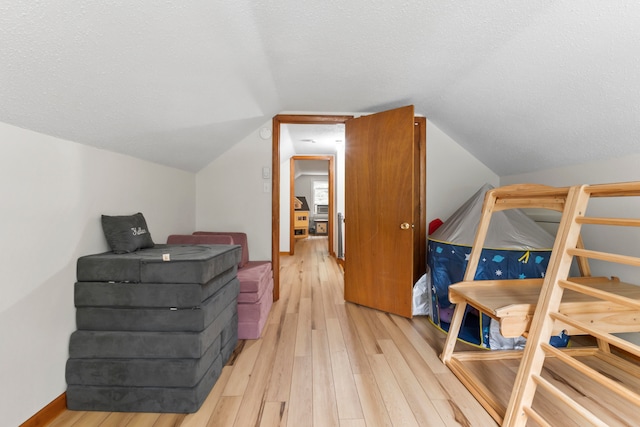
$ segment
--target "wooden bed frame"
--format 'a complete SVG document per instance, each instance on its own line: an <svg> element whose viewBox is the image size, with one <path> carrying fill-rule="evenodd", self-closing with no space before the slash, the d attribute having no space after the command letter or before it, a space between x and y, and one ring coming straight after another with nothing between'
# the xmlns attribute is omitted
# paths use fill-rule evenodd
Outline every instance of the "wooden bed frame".
<svg viewBox="0 0 640 427"><path fill-rule="evenodd" d="M533 401L538 394L546 395L547 401L556 401L577 417L593 425L609 425L615 417L625 426L625 416L631 425L639 421L621 411L609 416L607 409L587 410L587 405L561 385L555 384L542 376L545 364L556 367L561 361L561 371L581 384L583 394L593 397L607 392L631 406L637 416L640 405L640 368L637 363L613 355L611 346L640 358L640 347L610 333L640 331L640 287L622 282L616 278L591 277L589 259L640 267L640 258L585 249L580 235L583 225L598 226L640 227L640 219L585 217L589 200L593 197L615 197L640 196L640 182L566 187L560 188L531 184L509 186L487 191L480 222L463 282L452 285L449 290L449 298L456 306L441 358L483 405L499 424L506 426L525 426L529 419L543 426L554 426L553 410ZM563 212L545 279L473 281L493 212L515 208L550 209ZM501 333L507 337L527 336L525 351L453 352L467 304L500 321ZM597 346L577 349L556 349L548 344L550 337L564 330L570 335L589 335L597 339ZM491 378L483 366L495 363L505 369L506 360L516 364L517 373L514 380L489 385ZM569 278L569 271L575 257L582 277ZM498 396L500 392L510 394L509 400ZM610 397L603 400L604 404L611 401Z"/></svg>

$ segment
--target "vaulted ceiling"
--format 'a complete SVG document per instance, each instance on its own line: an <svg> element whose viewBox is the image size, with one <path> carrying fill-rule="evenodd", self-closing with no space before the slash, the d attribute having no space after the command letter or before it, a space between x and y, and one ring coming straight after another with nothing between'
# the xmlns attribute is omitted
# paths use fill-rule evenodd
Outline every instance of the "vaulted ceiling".
<svg viewBox="0 0 640 427"><path fill-rule="evenodd" d="M127 154L190 171L197 171L280 112L373 112L409 104L500 176L640 152L640 3L635 1L570 0L495 1L385 0L264 1L246 0L135 0L54 1L4 0L0 6L0 121L72 141Z"/></svg>

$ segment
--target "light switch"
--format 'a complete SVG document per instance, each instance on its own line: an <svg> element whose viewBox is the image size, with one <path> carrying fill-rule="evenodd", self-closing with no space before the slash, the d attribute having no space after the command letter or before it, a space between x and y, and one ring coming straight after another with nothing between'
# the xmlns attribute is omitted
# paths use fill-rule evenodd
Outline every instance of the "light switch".
<svg viewBox="0 0 640 427"><path fill-rule="evenodd" d="M265 179L270 179L271 176L270 172L270 168L268 167L263 167L262 170L262 178Z"/></svg>
<svg viewBox="0 0 640 427"><path fill-rule="evenodd" d="M270 182L264 182L263 185L263 192L268 193L269 193L271 188L270 186Z"/></svg>

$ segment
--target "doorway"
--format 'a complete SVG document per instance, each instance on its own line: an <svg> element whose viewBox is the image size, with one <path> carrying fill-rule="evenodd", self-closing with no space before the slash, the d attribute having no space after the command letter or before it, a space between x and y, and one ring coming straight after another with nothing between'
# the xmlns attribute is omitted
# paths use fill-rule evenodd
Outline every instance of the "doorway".
<svg viewBox="0 0 640 427"><path fill-rule="evenodd" d="M289 255L293 255L295 251L295 242L300 238L312 235L327 235L327 250L330 255L335 256L334 248L335 200L335 167L334 156L330 155L325 156L307 155L299 156L291 156L289 180L290 184L289 191L291 201L289 209L290 213L289 220ZM294 200L300 197L304 198L306 205L306 222L306 230L296 230L299 216L296 212ZM299 234L295 231L305 231Z"/></svg>
<svg viewBox="0 0 640 427"><path fill-rule="evenodd" d="M288 255L288 251L283 253L280 250L281 183L281 152L287 149L281 146L281 124L344 124L355 117L351 115L276 115L272 121L272 250L272 259L274 279L274 301L279 299L280 295L279 283L280 263L280 255ZM415 188L416 192L416 218L415 231L418 237L414 242L415 264L414 271L424 271L426 260L426 131L426 117L416 117L414 135L417 147L415 160L416 164L414 169L417 174L418 184Z"/></svg>
<svg viewBox="0 0 640 427"><path fill-rule="evenodd" d="M281 152L285 151L281 144L281 125L286 124L336 125L343 124L354 116L348 115L276 115L272 121L272 260L274 280L274 301L279 299L279 275L280 263L279 259L281 254L286 255L288 252L281 253L280 246L280 231L281 203L285 203L281 200ZM288 206L290 201L286 201Z"/></svg>

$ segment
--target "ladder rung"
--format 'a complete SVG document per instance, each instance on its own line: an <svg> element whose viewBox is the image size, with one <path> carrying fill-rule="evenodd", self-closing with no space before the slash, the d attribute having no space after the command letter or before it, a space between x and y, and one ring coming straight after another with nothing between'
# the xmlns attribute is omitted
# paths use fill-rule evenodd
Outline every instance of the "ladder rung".
<svg viewBox="0 0 640 427"><path fill-rule="evenodd" d="M523 408L523 409L529 419L533 420L539 425L542 427L554 427L550 424L536 412L532 408L528 407Z"/></svg>
<svg viewBox="0 0 640 427"><path fill-rule="evenodd" d="M572 399L548 381L538 375L532 375L532 378L536 384L544 389L564 404L572 409L585 419L592 423L594 426L603 427L608 427L608 424L605 423L584 407Z"/></svg>
<svg viewBox="0 0 640 427"><path fill-rule="evenodd" d="M514 198L496 199L494 206L494 211L519 208L522 209L532 208L541 209L547 209L562 212L565 205L565 198L544 198L534 199L527 197L524 198Z"/></svg>
<svg viewBox="0 0 640 427"><path fill-rule="evenodd" d="M616 218L594 217L578 217L574 220L579 224L602 225L627 226L640 227L640 219L630 218Z"/></svg>
<svg viewBox="0 0 640 427"><path fill-rule="evenodd" d="M567 280L559 280L558 282L561 287L568 289L614 303L626 306L632 308L640 309L640 301L638 300L619 295L605 290L595 288Z"/></svg>
<svg viewBox="0 0 640 427"><path fill-rule="evenodd" d="M590 194L591 197L609 197L632 196L640 196L640 184L637 182L624 182L620 183L602 184L589 185L584 187L584 191Z"/></svg>
<svg viewBox="0 0 640 427"><path fill-rule="evenodd" d="M623 386L619 383L607 377L574 358L566 354L562 351L546 343L541 344L541 346L546 353L555 357L559 360L568 365L574 369L590 378L609 390L632 403L636 405L640 405L640 396L636 393Z"/></svg>
<svg viewBox="0 0 640 427"><path fill-rule="evenodd" d="M524 185L514 185L499 187L491 190L488 192L497 199L506 198L510 199L537 198L560 198L565 199L571 187L556 187L534 184L532 185L526 184Z"/></svg>
<svg viewBox="0 0 640 427"><path fill-rule="evenodd" d="M630 256L597 251L582 249L575 248L567 249L567 253L573 256L582 257L623 264L634 266L640 266L640 258Z"/></svg>
<svg viewBox="0 0 640 427"><path fill-rule="evenodd" d="M630 342L608 333L600 330L592 326L574 319L566 315L557 312L553 312L548 315L556 320L583 331L587 334L605 341L615 346L636 356L640 357L640 347Z"/></svg>

